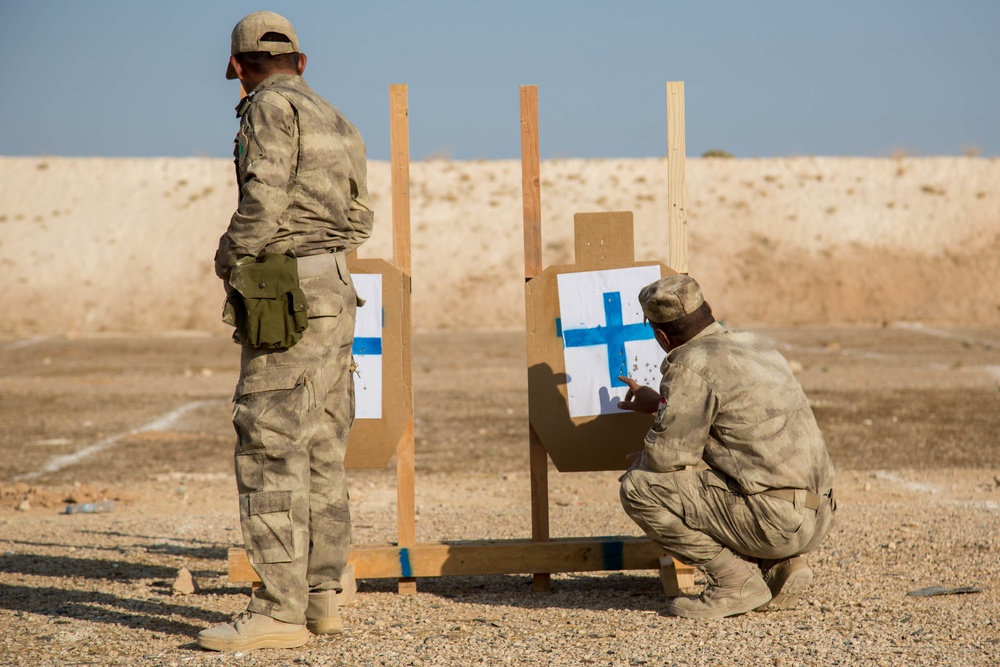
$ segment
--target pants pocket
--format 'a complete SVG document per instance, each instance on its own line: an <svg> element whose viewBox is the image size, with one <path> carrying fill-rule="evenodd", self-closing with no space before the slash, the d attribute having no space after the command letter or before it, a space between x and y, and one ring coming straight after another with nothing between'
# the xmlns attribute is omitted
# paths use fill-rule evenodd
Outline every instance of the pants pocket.
<svg viewBox="0 0 1000 667"><path fill-rule="evenodd" d="M292 561L294 552L293 533L291 515L292 491L263 491L245 494L241 499L241 520L251 563L284 563Z"/></svg>
<svg viewBox="0 0 1000 667"><path fill-rule="evenodd" d="M804 508L805 491L797 490L795 503L786 500L761 494L755 497L755 512L758 518L761 529L775 541L794 539L804 522L807 512L812 513L813 511Z"/></svg>

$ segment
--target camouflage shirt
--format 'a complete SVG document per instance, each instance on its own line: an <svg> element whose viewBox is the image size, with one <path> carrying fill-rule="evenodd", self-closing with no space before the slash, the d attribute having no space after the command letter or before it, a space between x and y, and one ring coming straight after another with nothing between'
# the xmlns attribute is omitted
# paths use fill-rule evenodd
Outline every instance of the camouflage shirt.
<svg viewBox="0 0 1000 667"><path fill-rule="evenodd" d="M215 273L226 280L236 260L246 257L258 257L265 252L292 252L297 256L306 256L338 249L353 250L371 235L373 215L367 191L365 147L360 134L341 112L313 91L299 75L273 74L263 81L237 107L240 124L234 151L240 198L238 207L220 240L215 262Z"/></svg>
<svg viewBox="0 0 1000 667"><path fill-rule="evenodd" d="M641 467L656 471L670 471L702 461L732 478L747 495L770 489L797 488L823 494L833 486L833 466L805 394L783 356L751 333L730 331L715 322L692 339L671 351L662 364L661 400L654 424L646 436Z"/></svg>

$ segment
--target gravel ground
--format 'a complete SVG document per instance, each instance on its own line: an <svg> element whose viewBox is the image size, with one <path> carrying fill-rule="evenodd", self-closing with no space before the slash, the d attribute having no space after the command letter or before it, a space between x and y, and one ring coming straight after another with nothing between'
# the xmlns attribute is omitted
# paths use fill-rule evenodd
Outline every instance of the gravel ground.
<svg viewBox="0 0 1000 667"><path fill-rule="evenodd" d="M551 593L532 593L528 576L455 577L419 581L417 595L398 596L394 581L362 580L355 603L345 610L346 634L313 640L301 649L219 654L202 651L192 642L199 629L225 621L245 607L247 587L227 582L226 549L241 542L229 456L227 403L235 367L235 348L212 338L137 342L119 339L0 342L0 455L6 463L0 495L0 665L709 665L1000 665L1000 467L997 378L1000 342L995 332L934 332L888 329L794 330L765 331L783 348L811 396L837 466L838 523L829 539L809 557L817 580L797 609L700 622L666 616L663 593L655 572L555 575ZM432 335L416 341L418 540L528 537L530 522L525 429L523 337L511 334ZM553 536L638 534L617 503L616 472L561 474L550 472ZM388 471L352 471L351 480L356 543L384 542L394 535L395 491ZM66 500L118 499L113 513L61 515ZM167 428L131 431L180 405L196 404ZM933 586L976 588L978 592L914 597L908 593ZM182 567L192 572L198 591L179 595L172 586ZM50 462L109 440L109 444L46 471ZM476 388L458 405L461 387ZM452 362L433 356L445 346Z"/></svg>

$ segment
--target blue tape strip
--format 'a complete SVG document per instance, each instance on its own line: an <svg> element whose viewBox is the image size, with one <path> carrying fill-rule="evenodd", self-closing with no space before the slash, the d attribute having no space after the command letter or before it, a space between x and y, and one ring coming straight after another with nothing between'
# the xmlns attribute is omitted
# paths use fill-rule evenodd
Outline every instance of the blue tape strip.
<svg viewBox="0 0 1000 667"><path fill-rule="evenodd" d="M603 564L605 570L624 570L624 543L621 541L608 541L601 544Z"/></svg>
<svg viewBox="0 0 1000 667"><path fill-rule="evenodd" d="M412 569L409 552L407 548L401 547L399 550L399 559L401 571L401 577L406 578L412 578Z"/></svg>

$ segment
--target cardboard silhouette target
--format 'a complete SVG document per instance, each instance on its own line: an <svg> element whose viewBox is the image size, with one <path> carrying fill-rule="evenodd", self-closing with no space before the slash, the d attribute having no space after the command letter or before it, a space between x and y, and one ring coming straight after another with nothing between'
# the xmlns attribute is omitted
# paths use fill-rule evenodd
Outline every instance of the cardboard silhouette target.
<svg viewBox="0 0 1000 667"><path fill-rule="evenodd" d="M411 375L404 355L410 352L403 347L410 345L409 324L410 305L408 279L400 269L383 259L351 257L349 265L359 296L366 300L365 306L358 307L353 352L357 367L354 372L355 400L355 420L351 430L345 462L345 468L385 468L390 462L413 413Z"/></svg>
<svg viewBox="0 0 1000 667"><path fill-rule="evenodd" d="M658 388L663 352L655 342L651 329L645 325L636 295L643 286L675 271L658 261L635 262L633 223L631 212L602 213L582 213L575 215L575 264L550 266L526 284L528 378L530 423L559 472L615 470L627 468L626 454L642 449L643 438L650 425L649 416L618 410L617 403L624 398L628 387L616 377L626 375L643 384Z"/></svg>

